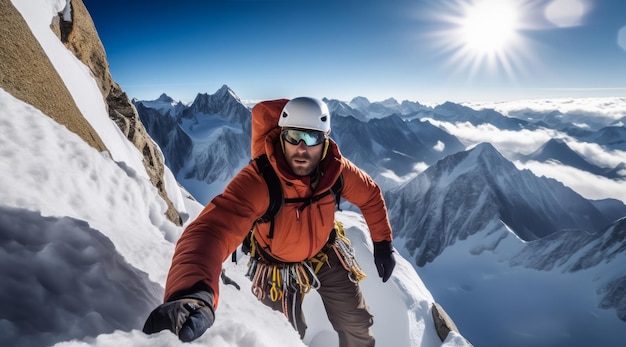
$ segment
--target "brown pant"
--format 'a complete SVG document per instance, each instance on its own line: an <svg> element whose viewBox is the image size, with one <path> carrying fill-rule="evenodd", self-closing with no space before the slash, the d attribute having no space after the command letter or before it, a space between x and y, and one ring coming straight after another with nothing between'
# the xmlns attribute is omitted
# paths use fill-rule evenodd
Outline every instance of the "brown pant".
<svg viewBox="0 0 626 347"><path fill-rule="evenodd" d="M373 323L373 318L365 302L359 285L352 282L348 277L348 272L342 265L332 249L327 252L329 265L325 265L318 271L317 276L320 282L320 286L317 290L322 300L330 322L338 334L340 347L370 347L375 345L375 340L371 333L370 328ZM298 292L288 296L286 304L288 318L293 326L303 338L307 327L301 305L303 297ZM261 301L272 309L284 312L282 301L272 302L268 297Z"/></svg>

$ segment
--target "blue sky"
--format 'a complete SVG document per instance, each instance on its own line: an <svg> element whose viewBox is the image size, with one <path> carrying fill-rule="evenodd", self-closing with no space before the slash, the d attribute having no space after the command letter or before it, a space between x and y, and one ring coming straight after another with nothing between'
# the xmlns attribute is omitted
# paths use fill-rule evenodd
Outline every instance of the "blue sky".
<svg viewBox="0 0 626 347"><path fill-rule="evenodd" d="M177 100L190 101L199 93L213 93L225 83L246 101L307 95L350 101L354 96L365 96L373 102L392 98L432 104L444 102L505 101L536 98L626 96L626 0L441 0L424 1L392 0L331 1L291 0L154 1L84 0L106 50L113 77L131 97L147 100L156 99L163 91Z"/></svg>

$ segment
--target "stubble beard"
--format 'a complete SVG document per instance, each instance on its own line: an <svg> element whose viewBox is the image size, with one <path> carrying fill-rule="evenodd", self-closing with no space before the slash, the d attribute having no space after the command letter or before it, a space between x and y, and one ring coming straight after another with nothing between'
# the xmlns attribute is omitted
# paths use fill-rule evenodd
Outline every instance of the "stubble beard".
<svg viewBox="0 0 626 347"><path fill-rule="evenodd" d="M295 175L300 176L307 176L313 173L316 167L316 164L309 155L294 155L289 157L287 161L292 170ZM308 161L306 163L298 162L300 159Z"/></svg>

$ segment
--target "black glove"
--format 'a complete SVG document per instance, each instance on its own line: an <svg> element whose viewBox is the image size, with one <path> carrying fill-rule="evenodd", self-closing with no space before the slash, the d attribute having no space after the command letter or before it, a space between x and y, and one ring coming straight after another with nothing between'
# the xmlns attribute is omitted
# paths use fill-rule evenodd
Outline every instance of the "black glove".
<svg viewBox="0 0 626 347"><path fill-rule="evenodd" d="M378 242L374 242L374 261L377 268L379 277L381 277L383 282L385 282L388 280L392 273L396 263L393 253L393 249L390 241L382 241Z"/></svg>
<svg viewBox="0 0 626 347"><path fill-rule="evenodd" d="M201 336L207 329L213 325L215 317L213 306L213 293L210 291L197 291L181 296L177 296L162 304L152 311L147 319L143 328L143 332L147 334L156 333L163 330L169 330L178 336L181 341L185 342L189 342L194 340Z"/></svg>

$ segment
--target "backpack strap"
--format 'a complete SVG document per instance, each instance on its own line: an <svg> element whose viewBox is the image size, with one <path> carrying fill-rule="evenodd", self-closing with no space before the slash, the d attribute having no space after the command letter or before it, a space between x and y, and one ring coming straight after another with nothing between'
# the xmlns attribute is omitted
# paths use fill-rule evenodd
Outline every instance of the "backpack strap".
<svg viewBox="0 0 626 347"><path fill-rule="evenodd" d="M270 222L270 230L267 238L273 238L274 224L274 218L280 211L284 202L282 188L278 177L272 167L266 154L263 154L251 160L251 161L255 161L260 175L262 176L268 189L269 197L269 203L266 212L254 222L242 243L242 252L246 254L250 253L253 248L253 234L256 223L265 223ZM237 259L236 251L234 251L231 256L232 261L236 263Z"/></svg>
<svg viewBox="0 0 626 347"><path fill-rule="evenodd" d="M255 159L260 173L267 185L269 194L269 202L267 210L262 216L258 218L256 222L260 223L273 222L274 217L279 213L284 202L282 188L279 179L270 163L266 154L263 154Z"/></svg>
<svg viewBox="0 0 626 347"><path fill-rule="evenodd" d="M262 216L257 219L255 223L270 223L270 229L267 237L271 239L274 233L274 218L280 211L284 203L303 203L299 208L301 211L308 206L329 194L333 194L337 208L341 211L340 207L341 192L343 188L343 175L340 175L331 188L323 193L311 197L303 198L284 198L282 188L279 179L270 163L266 154L263 154L255 159L259 171L267 185L269 194L269 202L267 210Z"/></svg>
<svg viewBox="0 0 626 347"><path fill-rule="evenodd" d="M334 195L336 207L338 211L342 211L341 206L340 208L341 198L341 194L343 187L343 174L340 174L340 175L332 186L329 191Z"/></svg>
<svg viewBox="0 0 626 347"><path fill-rule="evenodd" d="M309 205L330 194L334 197L337 209L341 212L340 204L341 196L341 192L343 188L343 175L340 175L330 189L320 194L306 198L284 198L281 184L279 179L270 163L266 153L252 160L256 161L257 167L260 174L263 178L268 188L269 196L269 203L266 212L256 220L242 244L242 252L249 253L252 248L253 240L252 241L254 226L258 223L270 223L270 228L267 237L271 239L274 234L274 221L275 217L280 211L284 203L303 203L299 208L301 211ZM232 261L236 263L236 250L232 255Z"/></svg>
<svg viewBox="0 0 626 347"><path fill-rule="evenodd" d="M303 203L299 208L300 211L302 211L308 206L318 201L327 195L332 194L335 200L335 203L338 210L341 211L340 205L341 193L343 186L343 175L341 174L330 189L319 194L311 197L301 198L288 198L284 199L284 203Z"/></svg>

